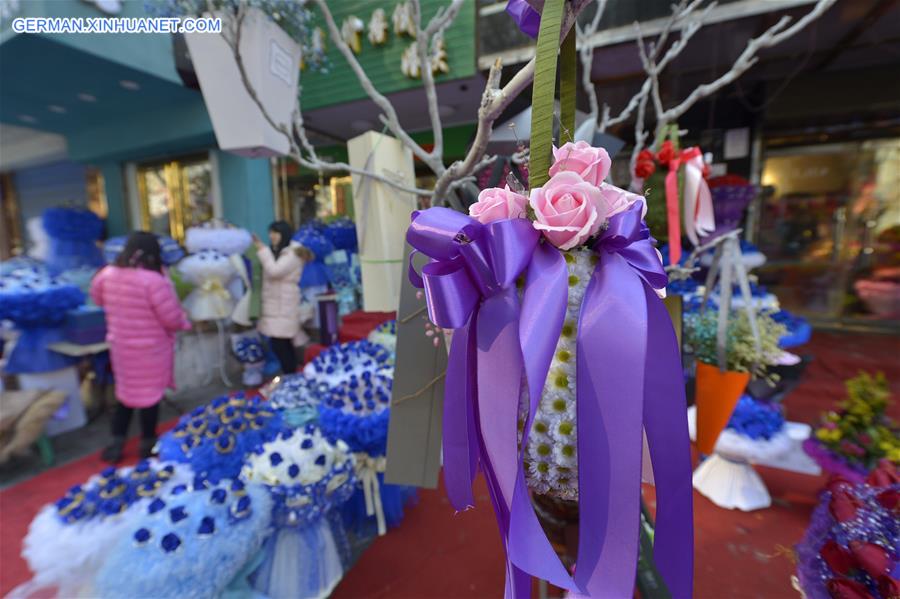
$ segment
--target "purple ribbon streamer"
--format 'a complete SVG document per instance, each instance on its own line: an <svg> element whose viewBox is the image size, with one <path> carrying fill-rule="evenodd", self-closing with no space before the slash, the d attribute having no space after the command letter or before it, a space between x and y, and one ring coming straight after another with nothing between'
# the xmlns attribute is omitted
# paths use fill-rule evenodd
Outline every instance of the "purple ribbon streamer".
<svg viewBox="0 0 900 599"><path fill-rule="evenodd" d="M653 289L665 286L667 279L637 204L612 218L594 247L600 258L582 304L578 330L577 399L580 510L578 566L573 578L554 552L532 508L523 466L530 430L565 315L568 291L567 272L561 252L539 239L527 219L514 219L483 225L466 216L438 207L414 214L407 238L412 246L432 258L420 278L411 267L410 278L425 287L429 313L436 325L458 329L451 347L445 393L444 476L451 503L460 510L473 504L471 486L479 460L482 465L508 557L506 598L530 595L529 575L538 576L560 587L592 596L631 596L634 584L638 546L642 425L647 434L657 487L657 530L653 554L674 598L690 597L692 584L692 539L690 459L679 351L668 315ZM529 410L520 447L517 442L516 424L523 367L528 380ZM512 283L527 268L526 283L521 305Z"/></svg>
<svg viewBox="0 0 900 599"><path fill-rule="evenodd" d="M541 19L541 14L530 6L526 0L509 0L506 7L506 12L513 18L521 32L536 40L539 31Z"/></svg>

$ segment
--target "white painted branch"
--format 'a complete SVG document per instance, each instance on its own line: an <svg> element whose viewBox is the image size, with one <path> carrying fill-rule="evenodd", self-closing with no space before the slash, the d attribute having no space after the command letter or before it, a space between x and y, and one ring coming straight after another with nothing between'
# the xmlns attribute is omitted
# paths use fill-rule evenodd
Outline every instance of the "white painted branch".
<svg viewBox="0 0 900 599"><path fill-rule="evenodd" d="M502 61L498 58L490 69L486 86L482 95L475 138L464 160L454 162L437 180L434 193L435 201L440 202L454 180L471 175L477 165L485 154L494 122L511 102L517 96L533 81L536 60L533 58L513 76L507 84L501 89L499 85L502 68ZM564 39L575 23L577 16L587 4L589 0L576 0L566 4L566 15L561 28L560 39Z"/></svg>
<svg viewBox="0 0 900 599"><path fill-rule="evenodd" d="M421 10L419 0L412 0L413 15L417 31L416 43L421 75L427 103L433 136L433 148L430 155L441 168L434 173L439 176L444 172L443 157L443 126L440 118L439 107L434 78L431 66L431 56L436 50L432 43L451 24L458 14L464 0L453 0L446 10L441 6L424 30L421 25Z"/></svg>
<svg viewBox="0 0 900 599"><path fill-rule="evenodd" d="M669 123L677 120L698 101L715 93L725 86L733 82L756 63L758 59L756 55L760 50L774 46L796 34L820 16L834 4L836 0L819 0L813 9L789 27L788 26L792 20L789 16L785 16L761 35L750 40L743 51L729 70L714 81L698 86L679 104L660 113L657 122L657 130Z"/></svg>
<svg viewBox="0 0 900 599"><path fill-rule="evenodd" d="M436 173L441 173L444 169L443 164L413 140L400 124L397 113L390 101L376 89L360 64L355 55L343 39L337 25L325 0L312 0L317 6L325 19L331 40L347 62L364 91L383 113L383 121L389 129L401 142L412 150L415 155L432 169Z"/></svg>

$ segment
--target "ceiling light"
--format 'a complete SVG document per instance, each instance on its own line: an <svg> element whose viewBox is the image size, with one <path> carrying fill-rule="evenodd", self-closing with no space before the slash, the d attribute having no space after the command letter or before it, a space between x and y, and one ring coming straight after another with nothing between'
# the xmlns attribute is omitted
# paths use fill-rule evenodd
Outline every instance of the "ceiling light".
<svg viewBox="0 0 900 599"><path fill-rule="evenodd" d="M372 129L373 125L372 121L365 120L359 119L361 120L355 120L350 123L350 127L355 131L363 132Z"/></svg>
<svg viewBox="0 0 900 599"><path fill-rule="evenodd" d="M23 114L18 116L19 120L26 123L36 123L37 119L33 116L25 114Z"/></svg>
<svg viewBox="0 0 900 599"><path fill-rule="evenodd" d="M131 80L120 80L119 85L124 89L132 91L136 91L140 89L140 84L135 81Z"/></svg>
<svg viewBox="0 0 900 599"><path fill-rule="evenodd" d="M68 111L65 107L58 105L53 104L48 106L48 110L54 113L59 114L64 114Z"/></svg>
<svg viewBox="0 0 900 599"><path fill-rule="evenodd" d="M97 101L97 97L88 93L82 92L77 94L77 98L82 101L88 103L93 103Z"/></svg>

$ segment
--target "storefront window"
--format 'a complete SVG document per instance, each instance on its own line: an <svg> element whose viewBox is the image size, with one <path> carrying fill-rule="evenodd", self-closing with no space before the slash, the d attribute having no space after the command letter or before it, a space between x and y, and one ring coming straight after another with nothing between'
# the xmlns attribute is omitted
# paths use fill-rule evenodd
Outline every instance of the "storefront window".
<svg viewBox="0 0 900 599"><path fill-rule="evenodd" d="M900 320L900 139L786 149L770 153L765 162L762 182L768 193L763 201L757 237L760 248L768 257L768 263L760 271L760 280L776 293L785 307L821 321L870 322L880 325Z"/></svg>
<svg viewBox="0 0 900 599"><path fill-rule="evenodd" d="M194 158L139 166L137 171L141 213L142 228L183 241L185 230L189 227L212 219L214 215L211 184L212 180L210 162L205 158Z"/></svg>

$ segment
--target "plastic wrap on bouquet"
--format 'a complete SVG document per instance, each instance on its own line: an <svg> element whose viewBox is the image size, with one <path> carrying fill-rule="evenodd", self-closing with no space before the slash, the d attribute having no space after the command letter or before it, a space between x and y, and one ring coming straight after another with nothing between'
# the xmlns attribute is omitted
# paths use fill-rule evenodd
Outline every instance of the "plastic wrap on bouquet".
<svg viewBox="0 0 900 599"><path fill-rule="evenodd" d="M190 464L194 472L214 483L224 479L237 477L248 454L253 452L285 430L281 415L273 410L257 397L247 398L241 393L232 397L224 396L216 398L207 406L197 408L180 419L178 424L160 438L158 446L160 459Z"/></svg>
<svg viewBox="0 0 900 599"><path fill-rule="evenodd" d="M272 598L320 598L328 596L343 575L343 567L334 534L326 515L345 502L355 487L354 462L347 446L341 440L332 444L312 425L283 435L262 447L258 453L250 455L240 477L249 484L255 483L268 486L273 497L272 518L276 531L266 546L262 563L252 577L254 588Z"/></svg>
<svg viewBox="0 0 900 599"><path fill-rule="evenodd" d="M865 482L851 483L838 477L832 479L819 497L819 504L813 512L810 523L802 540L795 548L799 586L807 599L830 599L834 597L866 597L874 599L887 599L900 596L900 521L897 517L897 511L900 506L900 480L893 464L884 460Z"/></svg>
<svg viewBox="0 0 900 599"><path fill-rule="evenodd" d="M237 228L206 226L190 227L185 233L185 246L190 254L194 254L206 250L213 250L227 256L235 254L241 254L249 248L252 242L252 237L248 230Z"/></svg>
<svg viewBox="0 0 900 599"><path fill-rule="evenodd" d="M392 319L381 324L372 331L367 337L368 341L381 345L393 353L396 353L397 332L396 319Z"/></svg>
<svg viewBox="0 0 900 599"><path fill-rule="evenodd" d="M364 371L359 375L351 374L348 380L331 387L319 407L319 426L324 434L332 441L341 440L345 441L356 458L356 474L361 486L343 509L344 523L354 531L362 532L373 523L378 535L385 534L387 528L399 525L402 520L404 507L407 501L415 495L411 487L384 484L384 475L392 376L376 372Z"/></svg>
<svg viewBox="0 0 900 599"><path fill-rule="evenodd" d="M424 288L431 322L454 331L445 386L443 454L445 482L452 505L461 510L474 504L471 486L478 465L485 473L508 555L506 597L526 595L531 575L586 596L632 596L636 571L643 434L647 437L657 492L658 507L654 549L655 561L673 597L689 597L692 585L691 469L681 361L671 320L657 293L668 281L643 218L643 199L603 183L609 162L602 150L568 144L556 152L557 160L544 187L530 191L536 223L525 218L524 201L509 190L486 190L471 211L480 221L440 207L414 213L406 241L433 260L419 274L410 272L413 283ZM578 558L573 577L555 553L532 508L528 486L559 495L577 493L580 514ZM563 217L552 216L564 200L573 202L565 212L572 225L556 226ZM520 390L527 383L527 401L520 410ZM521 276L525 277L521 293L515 284Z"/></svg>
<svg viewBox="0 0 900 599"><path fill-rule="evenodd" d="M337 295L339 315L343 316L359 309L358 295L361 291L361 285L351 259L351 255L345 250L335 250L324 259L329 271L329 277Z"/></svg>
<svg viewBox="0 0 900 599"><path fill-rule="evenodd" d="M104 223L96 214L86 209L57 207L45 210L42 215L42 224L49 238L49 250L45 260L49 271L54 274L84 266L96 268L103 265L103 255L96 242L103 236Z"/></svg>
<svg viewBox="0 0 900 599"><path fill-rule="evenodd" d="M166 266L172 266L182 259L185 255L185 251L175 240L170 237L162 235L157 235L157 239L160 245L162 263ZM103 249L104 258L107 264L112 264L124 249L128 240L128 236L118 236L109 239L104 242Z"/></svg>
<svg viewBox="0 0 900 599"><path fill-rule="evenodd" d="M392 354L385 347L363 340L330 346L304 367L303 373L312 380L325 383L333 387L348 381L353 377L359 378L365 372L372 374L381 374L392 376L394 367Z"/></svg>
<svg viewBox="0 0 900 599"><path fill-rule="evenodd" d="M23 597L42 588L57 587L60 597L91 596L90 583L118 540L123 536L142 510L161 494L174 485L191 479L189 469L173 464L143 461L134 466L117 470L113 467L107 468L84 484L72 487L58 501L43 508L34 519L24 540L22 554L35 574L34 579L12 594Z"/></svg>
<svg viewBox="0 0 900 599"><path fill-rule="evenodd" d="M11 320L20 331L20 335L11 353L7 356L6 371L10 373L33 373L54 371L71 365L73 361L49 349L49 344L63 340L61 326L66 317L67 311L82 305L86 297L78 287L51 277L37 267L13 269L0 278L0 320Z"/></svg>
<svg viewBox="0 0 900 599"><path fill-rule="evenodd" d="M314 261L305 264L303 270L299 284L301 288L322 287L328 287L331 283L329 269L325 262L326 258L334 251L334 246L321 230L313 226L304 226L295 233L292 240L312 251L314 255Z"/></svg>
<svg viewBox="0 0 900 599"><path fill-rule="evenodd" d="M237 274L227 255L216 250L203 250L190 255L179 262L177 269L185 281L193 284L194 288L183 302L185 308L191 320L198 321L223 319L229 317L234 309L235 301L227 287L232 278Z"/></svg>
<svg viewBox="0 0 900 599"><path fill-rule="evenodd" d="M311 379L300 373L280 377L279 381L269 397L269 404L275 409L281 412L285 423L290 427L297 428L317 419L318 415L318 407L322 399L329 391L329 387L327 383Z"/></svg>
<svg viewBox="0 0 900 599"><path fill-rule="evenodd" d="M131 521L126 531L109 549L109 556L95 579L96 596L114 598L152 597L161 599L191 597L212 599L220 596L248 561L257 553L270 532L273 501L267 489L260 485L245 485L237 481L223 481L218 485L201 488L179 485L141 510L140 517Z"/></svg>
<svg viewBox="0 0 900 599"><path fill-rule="evenodd" d="M733 175L727 175L709 179L708 184L711 194L716 228L701 239L704 243L718 236L733 230L739 226L743 218L744 212L758 192L758 187L741 177Z"/></svg>

